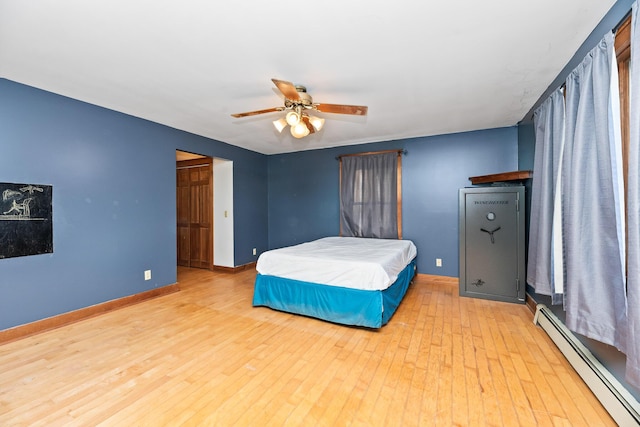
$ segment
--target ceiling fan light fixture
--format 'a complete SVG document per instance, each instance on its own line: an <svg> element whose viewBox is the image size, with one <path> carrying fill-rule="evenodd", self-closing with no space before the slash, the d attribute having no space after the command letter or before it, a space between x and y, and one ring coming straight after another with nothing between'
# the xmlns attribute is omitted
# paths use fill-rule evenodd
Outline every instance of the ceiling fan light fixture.
<svg viewBox="0 0 640 427"><path fill-rule="evenodd" d="M293 126L291 126L290 131L292 135L296 138L302 138L308 135L309 135L310 132L305 123L301 121L299 121L299 123Z"/></svg>
<svg viewBox="0 0 640 427"><path fill-rule="evenodd" d="M309 116L309 121L315 130L316 131L320 131L324 125L325 119L313 116Z"/></svg>
<svg viewBox="0 0 640 427"><path fill-rule="evenodd" d="M300 115L297 111L290 111L285 115L286 123L291 126L295 126L300 123L301 116Z"/></svg>
<svg viewBox="0 0 640 427"><path fill-rule="evenodd" d="M306 92L306 87L299 85L294 85L290 82L277 79L271 79L279 91L284 97L284 106L264 109L235 114L231 114L232 117L239 118L274 112L285 112L285 116L273 122L274 127L281 133L285 127L290 126L290 133L296 138L302 138L320 131L324 125L325 119L308 115L310 111L316 111L322 113L330 113L363 116L367 114L368 107L366 106L335 104L314 103L312 97Z"/></svg>
<svg viewBox="0 0 640 427"><path fill-rule="evenodd" d="M273 122L273 124L279 133L281 133L283 129L287 126L287 122L285 118L281 118Z"/></svg>

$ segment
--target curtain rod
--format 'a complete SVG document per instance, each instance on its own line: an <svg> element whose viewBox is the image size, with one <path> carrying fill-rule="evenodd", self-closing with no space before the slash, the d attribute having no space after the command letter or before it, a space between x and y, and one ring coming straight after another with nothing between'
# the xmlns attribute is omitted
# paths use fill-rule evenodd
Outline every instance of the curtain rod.
<svg viewBox="0 0 640 427"><path fill-rule="evenodd" d="M626 23L627 20L630 16L632 12L633 11L629 11L615 26L612 30L614 34L619 30L622 25Z"/></svg>
<svg viewBox="0 0 640 427"><path fill-rule="evenodd" d="M367 152L350 154L346 154L340 155L336 157L336 160L340 160L344 157L362 156L379 154L394 153L394 152L399 154L397 155L406 155L408 150L404 149L396 149L392 150L386 150L371 152Z"/></svg>

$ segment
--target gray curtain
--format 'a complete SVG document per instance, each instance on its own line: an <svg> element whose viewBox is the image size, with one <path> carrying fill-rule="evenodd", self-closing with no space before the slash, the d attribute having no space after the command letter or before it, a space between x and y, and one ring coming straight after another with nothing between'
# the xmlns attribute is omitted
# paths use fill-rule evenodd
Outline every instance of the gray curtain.
<svg viewBox="0 0 640 427"><path fill-rule="evenodd" d="M527 281L538 293L551 296L554 304L562 302L563 282L562 236L561 229L560 188L560 168L564 143L565 115L564 95L562 89L558 89L534 112L535 144L535 153L532 189Z"/></svg>
<svg viewBox="0 0 640 427"><path fill-rule="evenodd" d="M628 224L628 269L627 288L628 308L627 317L628 325L626 349L626 380L640 389L640 86L636 83L640 82L640 24L638 20L638 5L635 1L632 11L631 54L631 66L630 79L631 83L630 106L630 136L628 156L627 198Z"/></svg>
<svg viewBox="0 0 640 427"><path fill-rule="evenodd" d="M564 258L566 271L565 292L566 325L572 330L588 337L622 348L625 340L621 335L625 330L626 308L623 198L621 166L621 152L618 80L613 38L611 31L587 56L566 80L566 129L563 159L562 192Z"/></svg>
<svg viewBox="0 0 640 427"><path fill-rule="evenodd" d="M397 197L397 170L398 152L343 157L341 161L340 218L342 236L378 238L398 238Z"/></svg>

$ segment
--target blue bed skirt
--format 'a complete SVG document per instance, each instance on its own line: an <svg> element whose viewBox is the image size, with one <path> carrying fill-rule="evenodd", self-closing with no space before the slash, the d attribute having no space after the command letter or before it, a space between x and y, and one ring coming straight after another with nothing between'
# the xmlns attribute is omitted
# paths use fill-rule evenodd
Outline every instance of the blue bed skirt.
<svg viewBox="0 0 640 427"><path fill-rule="evenodd" d="M404 296L415 273L415 259L404 268L392 285L382 291L354 289L286 279L274 276L258 274L255 281L254 289L253 306L265 306L281 311L304 315L346 325L362 326L372 328L379 328L387 323L396 310Z"/></svg>

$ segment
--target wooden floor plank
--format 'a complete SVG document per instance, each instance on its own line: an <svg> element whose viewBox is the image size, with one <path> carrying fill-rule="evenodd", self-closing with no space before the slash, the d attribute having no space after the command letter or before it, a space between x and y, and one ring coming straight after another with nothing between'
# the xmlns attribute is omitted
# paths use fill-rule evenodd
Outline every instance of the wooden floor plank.
<svg viewBox="0 0 640 427"><path fill-rule="evenodd" d="M459 297L454 281L419 276L410 287L407 295L389 324L378 330L348 327L250 305L256 271L247 270L236 274L179 268L180 291L107 313L60 328L0 345L0 425L48 426L53 425L163 425L182 426L209 425L281 425L374 426L470 425L479 426L528 425L616 425L547 336L531 322L532 316L525 306Z"/></svg>

